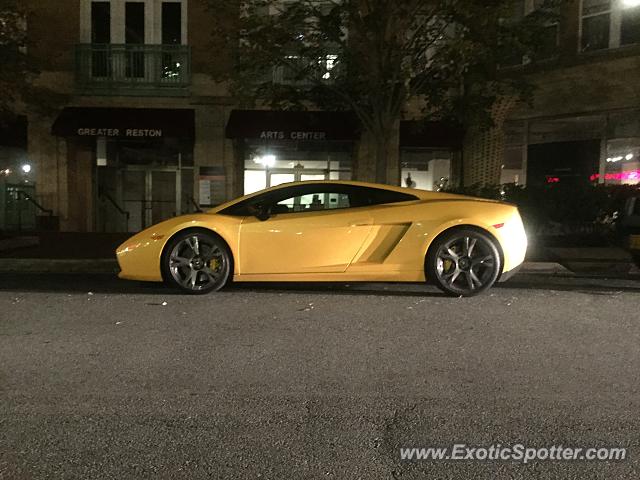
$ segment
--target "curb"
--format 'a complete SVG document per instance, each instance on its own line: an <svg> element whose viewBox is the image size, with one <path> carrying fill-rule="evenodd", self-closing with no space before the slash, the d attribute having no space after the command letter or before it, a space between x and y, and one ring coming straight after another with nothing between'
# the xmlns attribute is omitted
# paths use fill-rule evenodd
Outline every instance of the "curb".
<svg viewBox="0 0 640 480"><path fill-rule="evenodd" d="M573 272L559 263L553 262L524 262L521 269L520 269L519 273L524 274L557 274L572 275Z"/></svg>
<svg viewBox="0 0 640 480"><path fill-rule="evenodd" d="M116 259L49 259L27 258L0 258L0 272L43 273L78 273L93 274L102 273L106 274L117 273L119 269ZM525 262L521 268L520 273L532 274L571 274L572 272L558 263L548 262Z"/></svg>
<svg viewBox="0 0 640 480"><path fill-rule="evenodd" d="M0 273L51 273L96 274L115 274L119 272L118 262L114 259L64 259L12 258L0 258Z"/></svg>
<svg viewBox="0 0 640 480"><path fill-rule="evenodd" d="M120 271L116 259L49 259L27 258L0 258L0 273L46 273L69 274L116 274ZM518 273L522 274L555 275L577 276L590 272L582 271L573 271L556 262L525 262ZM591 273L602 275L607 273L612 276L620 275L621 271L614 271L604 272L600 270ZM625 276L639 274L640 270L634 266Z"/></svg>

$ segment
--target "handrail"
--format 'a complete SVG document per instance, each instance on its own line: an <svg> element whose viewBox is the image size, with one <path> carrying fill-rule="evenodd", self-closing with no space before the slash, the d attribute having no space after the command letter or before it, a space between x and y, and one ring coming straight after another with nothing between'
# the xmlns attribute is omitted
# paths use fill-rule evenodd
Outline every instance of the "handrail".
<svg viewBox="0 0 640 480"><path fill-rule="evenodd" d="M23 199L29 202L35 206L38 210L49 215L49 216L53 216L53 210L44 208L44 207L35 200L26 192L22 190L17 190L18 199L21 200Z"/></svg>
<svg viewBox="0 0 640 480"><path fill-rule="evenodd" d="M99 196L104 198L109 201L114 208L121 214L126 216L127 221L129 221L130 217L130 212L126 211L121 207L117 203L108 193L106 193L102 190L99 191Z"/></svg>
<svg viewBox="0 0 640 480"><path fill-rule="evenodd" d="M203 211L199 204L198 204L193 196L188 196L188 200L194 207L196 212L198 213L202 213Z"/></svg>

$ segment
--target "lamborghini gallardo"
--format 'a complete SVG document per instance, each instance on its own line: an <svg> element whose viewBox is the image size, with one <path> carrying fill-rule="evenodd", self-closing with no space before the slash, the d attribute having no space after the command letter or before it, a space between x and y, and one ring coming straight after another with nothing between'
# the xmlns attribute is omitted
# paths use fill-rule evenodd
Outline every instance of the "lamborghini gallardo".
<svg viewBox="0 0 640 480"><path fill-rule="evenodd" d="M116 252L123 279L164 282L187 293L205 293L219 290L231 282L430 282L448 294L458 296L475 296L513 275L524 260L527 246L525 231L517 207L506 203L451 194L350 181L322 181L284 184L242 197L205 212L177 217L160 223L137 234L122 244Z"/></svg>

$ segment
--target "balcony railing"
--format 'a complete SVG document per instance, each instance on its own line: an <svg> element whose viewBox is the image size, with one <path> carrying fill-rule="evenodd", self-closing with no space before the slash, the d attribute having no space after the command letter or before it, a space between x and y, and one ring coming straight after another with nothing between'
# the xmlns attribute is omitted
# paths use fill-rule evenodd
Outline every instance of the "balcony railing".
<svg viewBox="0 0 640 480"><path fill-rule="evenodd" d="M341 66L337 63L338 55L331 55L315 60L291 55L285 57L286 63L283 65L277 66L272 69L272 78L270 79L273 83L281 85L298 86L306 87L315 85L319 82L327 84L334 83L334 78L340 71ZM301 76L300 72L304 72Z"/></svg>
<svg viewBox="0 0 640 480"><path fill-rule="evenodd" d="M76 46L76 84L81 93L99 95L166 95L175 96L186 95L191 82L191 60L190 47L183 45L153 45L84 44Z"/></svg>

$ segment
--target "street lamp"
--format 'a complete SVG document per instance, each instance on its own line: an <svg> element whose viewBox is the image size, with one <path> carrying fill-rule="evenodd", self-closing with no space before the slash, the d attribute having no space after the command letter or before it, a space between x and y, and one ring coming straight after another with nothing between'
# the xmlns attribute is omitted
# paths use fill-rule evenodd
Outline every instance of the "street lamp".
<svg viewBox="0 0 640 480"><path fill-rule="evenodd" d="M31 172L32 168L30 164L23 164L21 168L23 172L23 173L27 174Z"/></svg>

